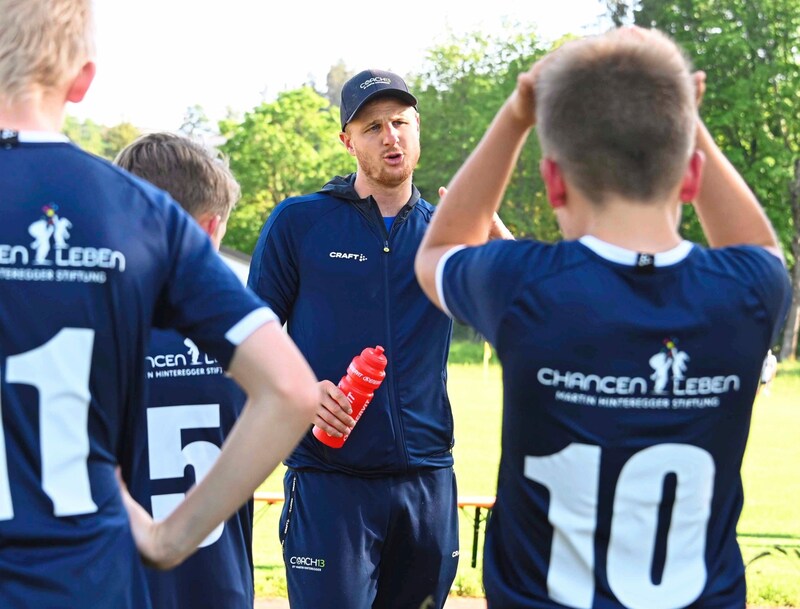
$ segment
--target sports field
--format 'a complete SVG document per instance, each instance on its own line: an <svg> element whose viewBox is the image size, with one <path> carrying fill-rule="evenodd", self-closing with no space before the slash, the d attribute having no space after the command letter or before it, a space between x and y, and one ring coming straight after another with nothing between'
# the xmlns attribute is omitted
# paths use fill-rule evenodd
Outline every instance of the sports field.
<svg viewBox="0 0 800 609"><path fill-rule="evenodd" d="M771 607L800 607L800 440L800 365L782 366L774 383L756 399L750 438L744 463L745 507L738 527L745 562L752 561L748 567L748 603ZM494 495L500 450L501 383L499 367L491 365L486 368L477 364L452 364L449 370L449 388L455 419L456 446L454 450L460 495ZM257 505L254 550L257 597L286 596L281 554L277 535L280 504L265 508ZM471 568L473 509L465 509L461 522L461 560L452 593L469 596L482 596L480 546L477 568ZM266 481L260 490L280 492L283 471L278 471Z"/></svg>

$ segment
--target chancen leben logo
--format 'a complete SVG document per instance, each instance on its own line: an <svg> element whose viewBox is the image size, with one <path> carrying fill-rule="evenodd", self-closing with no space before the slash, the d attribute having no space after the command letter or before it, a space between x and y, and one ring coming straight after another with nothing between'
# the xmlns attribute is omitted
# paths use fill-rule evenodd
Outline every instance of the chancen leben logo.
<svg viewBox="0 0 800 609"><path fill-rule="evenodd" d="M41 215L28 226L27 232L33 240L28 247L20 244L0 244L0 280L79 282L88 283L105 283L107 279L106 270L125 272L126 260L122 252L103 247L71 246L68 242L71 237L72 222L65 216L59 214L59 206L55 203L48 203L41 208Z"/></svg>
<svg viewBox="0 0 800 609"><path fill-rule="evenodd" d="M155 378L164 378L194 376L219 375L224 374L224 369L219 365L218 361L200 350L190 338L184 338L183 343L186 348L186 352L163 352L153 355L146 355L147 368L146 373L148 379Z"/></svg>
<svg viewBox="0 0 800 609"><path fill-rule="evenodd" d="M741 382L739 375L687 376L691 359L688 353L678 348L678 341L674 336L662 340L662 346L647 362L653 372L646 376L606 376L584 371L567 371L544 367L537 370L537 380L541 385L556 388L555 401L593 406L627 408L657 408L670 409L719 407L721 395L740 390Z"/></svg>

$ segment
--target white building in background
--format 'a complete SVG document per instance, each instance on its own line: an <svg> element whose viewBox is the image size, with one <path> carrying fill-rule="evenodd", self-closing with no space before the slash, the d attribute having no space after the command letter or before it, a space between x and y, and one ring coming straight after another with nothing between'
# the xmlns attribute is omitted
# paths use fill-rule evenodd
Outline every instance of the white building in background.
<svg viewBox="0 0 800 609"><path fill-rule="evenodd" d="M230 248L223 245L220 249L221 256L228 265L236 274L239 277L243 284L246 284L248 276L250 263L250 256Z"/></svg>

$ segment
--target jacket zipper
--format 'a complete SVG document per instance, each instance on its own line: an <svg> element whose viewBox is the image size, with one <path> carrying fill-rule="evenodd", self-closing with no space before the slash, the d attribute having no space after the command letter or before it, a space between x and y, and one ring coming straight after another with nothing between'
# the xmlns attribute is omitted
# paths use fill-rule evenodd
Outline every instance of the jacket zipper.
<svg viewBox="0 0 800 609"><path fill-rule="evenodd" d="M385 302L385 314L388 344L384 346L388 353L393 353L392 340L392 322L390 312L390 302L389 261L388 255L391 251L389 244L390 236L397 232L399 226L404 223L411 209L404 206L395 218L391 227L391 231L388 231L376 203L370 197L370 210L374 212L369 220L373 225L377 225L383 240L383 251L385 255L383 262L383 271ZM389 406L391 410L391 418L396 429L398 454L404 455L402 465L405 472L409 471L409 457L405 441L403 428L400 417L398 402L396 397L397 389L391 367L387 375L387 379L383 382L388 383L391 389L388 393Z"/></svg>

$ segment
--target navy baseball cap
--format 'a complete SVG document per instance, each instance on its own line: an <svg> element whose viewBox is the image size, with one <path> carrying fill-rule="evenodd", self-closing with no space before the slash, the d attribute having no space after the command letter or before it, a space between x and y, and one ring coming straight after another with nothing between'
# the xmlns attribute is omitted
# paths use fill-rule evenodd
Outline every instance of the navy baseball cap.
<svg viewBox="0 0 800 609"><path fill-rule="evenodd" d="M417 99L409 92L406 84L400 76L391 72L380 70L364 70L353 77L345 83L342 89L340 111L341 125L342 131L348 123L353 120L360 109L369 101L379 96L392 96L398 98L412 106L416 107Z"/></svg>

